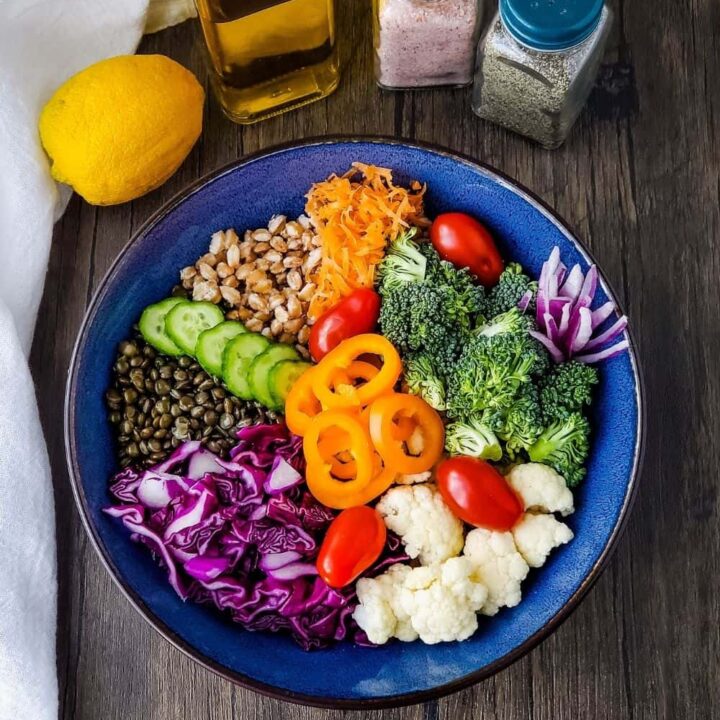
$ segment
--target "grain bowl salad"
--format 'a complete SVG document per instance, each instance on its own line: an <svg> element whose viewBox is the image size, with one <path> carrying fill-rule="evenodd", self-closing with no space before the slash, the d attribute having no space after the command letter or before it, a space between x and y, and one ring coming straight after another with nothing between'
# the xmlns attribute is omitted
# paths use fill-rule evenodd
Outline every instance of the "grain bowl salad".
<svg viewBox="0 0 720 720"><path fill-rule="evenodd" d="M355 162L346 174L320 180L307 190L305 214L293 219L278 212L261 228L218 228L193 265L178 269L178 286L158 289L158 301L144 309L130 337L119 345L106 395L108 417L115 431L119 471L110 481L113 504L104 510L152 553L182 600L210 605L249 631L284 632L309 651L343 641L372 646L396 641L432 643L463 641L478 631L478 616L491 616L521 602L523 580L573 537L574 489L584 480L593 435L588 413L602 362L626 349L624 316L617 319L613 303L597 304L597 268L566 267L556 247L536 278L501 253L482 220L456 211L426 218L424 184L396 185L391 170Z"/></svg>

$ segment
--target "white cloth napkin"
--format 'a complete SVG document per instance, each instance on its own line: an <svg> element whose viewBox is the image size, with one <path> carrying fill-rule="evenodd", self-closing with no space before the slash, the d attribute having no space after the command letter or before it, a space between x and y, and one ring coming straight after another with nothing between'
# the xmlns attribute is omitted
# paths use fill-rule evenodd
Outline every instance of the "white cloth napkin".
<svg viewBox="0 0 720 720"><path fill-rule="evenodd" d="M0 0L0 720L54 720L58 716L55 648L56 612L55 528L52 488L48 462L27 361L49 253L53 222L64 210L69 194L67 188L57 190L38 139L37 122L40 111L56 87L73 74L104 57L133 52L143 32L149 0ZM187 17L192 0L152 0L159 4L152 15L152 31Z"/></svg>

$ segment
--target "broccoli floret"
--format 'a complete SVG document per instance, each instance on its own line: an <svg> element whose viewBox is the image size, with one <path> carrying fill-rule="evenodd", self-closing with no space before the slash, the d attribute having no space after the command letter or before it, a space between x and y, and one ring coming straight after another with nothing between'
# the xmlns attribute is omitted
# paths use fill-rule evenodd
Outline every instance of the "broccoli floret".
<svg viewBox="0 0 720 720"><path fill-rule="evenodd" d="M463 343L463 322L457 316L458 310L455 296L450 289L434 287L426 283L415 283L402 285L388 292L383 298L380 315L380 325L382 333L404 355L421 351L431 358L439 372L444 373L452 366Z"/></svg>
<svg viewBox="0 0 720 720"><path fill-rule="evenodd" d="M486 410L507 414L514 401L521 395L520 390L532 382L533 378L546 372L549 362L545 349L527 333L507 333L489 336L473 335L466 344L452 372L448 375L447 396L447 411L451 417L461 419L482 413Z"/></svg>
<svg viewBox="0 0 720 720"><path fill-rule="evenodd" d="M570 361L555 366L551 373L540 380L540 402L545 423L550 424L555 421L563 419L570 413L582 410L583 406L591 403L593 386L598 383L598 374L596 369L589 365L574 361Z"/></svg>
<svg viewBox="0 0 720 720"><path fill-rule="evenodd" d="M589 452L589 439L590 427L586 418L579 412L570 413L565 419L553 423L547 427L528 451L529 456L532 461L546 464L554 468L565 480L569 487L576 487L585 476L586 472L584 465Z"/></svg>
<svg viewBox="0 0 720 720"><path fill-rule="evenodd" d="M446 407L445 386L442 374L428 355L422 353L408 357L405 362L404 379L410 393L421 397L432 407L440 411L444 411Z"/></svg>
<svg viewBox="0 0 720 720"><path fill-rule="evenodd" d="M490 427L482 419L471 418L466 422L453 422L446 427L445 446L449 453L457 455L466 455L499 462L503 455L503 451L497 437Z"/></svg>
<svg viewBox="0 0 720 720"><path fill-rule="evenodd" d="M490 321L479 326L476 330L477 334L484 337L490 337L512 333L526 333L532 328L533 322L531 318L521 312L517 308L513 308L503 313L493 317Z"/></svg>
<svg viewBox="0 0 720 720"><path fill-rule="evenodd" d="M380 267L380 290L383 296L380 319L381 331L404 355L421 350L431 358L440 374L445 373L456 357L468 334L476 323L477 315L484 300L482 288L473 284L469 275L442 261L428 242L415 243L412 239L414 232L409 232L394 242Z"/></svg>
<svg viewBox="0 0 720 720"><path fill-rule="evenodd" d="M392 243L378 269L380 293L384 294L407 283L422 283L425 279L427 261L412 238L417 234L417 228L411 228Z"/></svg>
<svg viewBox="0 0 720 720"><path fill-rule="evenodd" d="M517 263L509 263L505 268L500 277L498 282L492 289L488 295L486 305L486 315L491 318L516 307L518 303L528 290L532 291L534 297L537 291L537 283L524 274L521 266Z"/></svg>
<svg viewBox="0 0 720 720"><path fill-rule="evenodd" d="M499 437L505 442L507 455L512 459L521 451L526 450L534 444L544 429L543 419L536 388L533 384L529 383L521 388L519 396L504 412L497 412L492 415L491 425Z"/></svg>
<svg viewBox="0 0 720 720"><path fill-rule="evenodd" d="M475 315L480 315L482 320L486 315L485 307L486 303L485 288L481 285L477 284L473 277L466 268L458 268L448 261L442 260L432 244L428 242L423 242L418 245L421 253L426 257L426 281L433 285L442 285L451 287L459 298L459 302L466 308L466 314Z"/></svg>

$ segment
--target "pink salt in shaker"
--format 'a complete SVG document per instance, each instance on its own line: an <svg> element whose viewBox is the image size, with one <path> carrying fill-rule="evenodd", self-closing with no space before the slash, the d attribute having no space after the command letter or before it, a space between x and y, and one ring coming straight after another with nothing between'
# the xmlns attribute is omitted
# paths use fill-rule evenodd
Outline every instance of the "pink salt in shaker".
<svg viewBox="0 0 720 720"><path fill-rule="evenodd" d="M374 0L374 25L375 71L377 84L386 89L403 89L438 86L463 86L472 82L476 49L482 16L482 0Z"/></svg>

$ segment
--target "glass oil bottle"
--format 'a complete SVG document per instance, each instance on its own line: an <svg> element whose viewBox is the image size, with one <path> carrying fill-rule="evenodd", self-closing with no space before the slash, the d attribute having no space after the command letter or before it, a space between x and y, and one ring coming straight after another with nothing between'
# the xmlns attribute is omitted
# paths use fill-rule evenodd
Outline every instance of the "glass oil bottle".
<svg viewBox="0 0 720 720"><path fill-rule="evenodd" d="M339 67L335 35L334 0L196 0L200 20L213 68L215 90L224 111L233 121L244 124L252 123L328 96L336 88L339 81Z"/></svg>

